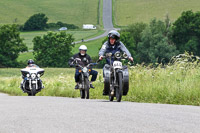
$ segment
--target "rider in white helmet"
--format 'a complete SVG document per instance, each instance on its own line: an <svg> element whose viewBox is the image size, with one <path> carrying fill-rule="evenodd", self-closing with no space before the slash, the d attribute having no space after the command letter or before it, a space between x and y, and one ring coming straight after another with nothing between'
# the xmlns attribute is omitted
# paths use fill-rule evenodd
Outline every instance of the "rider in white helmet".
<svg viewBox="0 0 200 133"><path fill-rule="evenodd" d="M74 55L72 55L74 56L70 58L69 63L70 66L75 66L71 63L76 59L77 60L79 65L83 66L87 66L88 64L92 62L91 58L87 53L86 55L87 50L87 47L85 45L81 45L79 48L79 53L78 53ZM94 88L94 85L93 87L92 82L94 82L96 80L98 73L97 71L91 69L90 74L91 76L92 74L92 77L90 83L90 88ZM76 67L75 77L75 81L77 84L76 83L75 89L79 89L78 86L80 72L79 71L80 68L78 67Z"/></svg>

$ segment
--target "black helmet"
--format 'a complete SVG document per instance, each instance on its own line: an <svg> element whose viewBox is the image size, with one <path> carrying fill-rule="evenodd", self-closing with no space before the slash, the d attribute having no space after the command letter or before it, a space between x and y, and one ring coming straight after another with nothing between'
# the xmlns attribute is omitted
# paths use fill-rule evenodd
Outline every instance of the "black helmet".
<svg viewBox="0 0 200 133"><path fill-rule="evenodd" d="M118 42L120 38L120 33L115 30L111 30L108 34L108 39L112 38L117 40L115 41Z"/></svg>
<svg viewBox="0 0 200 133"><path fill-rule="evenodd" d="M33 64L34 64L34 61L31 59L29 59L27 63L28 65Z"/></svg>

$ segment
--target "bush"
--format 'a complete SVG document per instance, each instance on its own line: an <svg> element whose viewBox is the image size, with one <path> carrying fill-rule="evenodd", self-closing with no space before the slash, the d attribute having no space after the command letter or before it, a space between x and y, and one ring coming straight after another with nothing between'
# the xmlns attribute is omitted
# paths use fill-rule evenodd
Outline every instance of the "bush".
<svg viewBox="0 0 200 133"><path fill-rule="evenodd" d="M25 22L23 30L24 29L26 31L32 31L39 30L43 30L48 27L47 23L48 19L45 14L41 13L37 13L39 14L35 14L32 16Z"/></svg>
<svg viewBox="0 0 200 133"><path fill-rule="evenodd" d="M75 40L74 39L71 34L67 34L64 32L55 33L51 32L48 32L47 35L43 35L43 37L37 36L33 39L34 46L33 50L35 51L33 53L37 63L38 64L44 67L67 67L68 65L68 61L72 54L72 47L75 46L71 43Z"/></svg>

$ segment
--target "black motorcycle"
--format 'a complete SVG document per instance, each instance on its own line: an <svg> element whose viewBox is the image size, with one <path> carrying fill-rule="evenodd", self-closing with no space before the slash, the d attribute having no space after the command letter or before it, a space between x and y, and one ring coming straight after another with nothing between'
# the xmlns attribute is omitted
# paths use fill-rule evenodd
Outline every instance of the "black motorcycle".
<svg viewBox="0 0 200 133"><path fill-rule="evenodd" d="M89 78L89 74L91 70L91 67L97 64L98 63L91 63L86 66L84 66L84 67L79 64L78 64L77 60L75 60L71 63L75 64L75 66L80 68L79 71L80 73L79 78L78 87L80 90L80 94L82 99L89 99L89 93L90 85Z"/></svg>
<svg viewBox="0 0 200 133"><path fill-rule="evenodd" d="M22 76L24 80L23 82L22 80L21 87L21 88L24 93L28 93L28 96L35 96L37 92L38 93L42 89L45 87L42 85L42 82L40 78L44 73L44 69L42 69L38 67L29 67L31 68L27 68L21 69Z"/></svg>
<svg viewBox="0 0 200 133"><path fill-rule="evenodd" d="M104 58L109 58L110 62L110 65L106 64L103 69L104 83L104 95L109 95L109 100L112 101L114 100L114 97L116 97L117 102L120 102L122 97L122 95L127 95L129 88L129 76L128 67L122 65L121 59L128 59L127 53L126 55L124 52L123 56L120 52L116 52L113 56L112 53L107 53L105 57L104 55ZM112 63L111 64L111 59L114 58L114 62Z"/></svg>

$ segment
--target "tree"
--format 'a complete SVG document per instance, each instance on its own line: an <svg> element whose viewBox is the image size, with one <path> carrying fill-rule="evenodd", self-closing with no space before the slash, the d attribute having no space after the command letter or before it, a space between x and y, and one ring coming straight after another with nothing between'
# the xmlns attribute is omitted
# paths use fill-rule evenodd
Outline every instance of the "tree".
<svg viewBox="0 0 200 133"><path fill-rule="evenodd" d="M28 51L26 46L23 42L23 39L20 38L20 34L17 28L17 25L5 25L0 27L0 67L15 67L17 66L17 62L16 60L18 57L20 52Z"/></svg>
<svg viewBox="0 0 200 133"><path fill-rule="evenodd" d="M124 29L120 32L121 34L120 40L123 42L134 58L135 62L138 62L139 59L136 57L137 53L137 51L138 43L141 42L141 36L143 31L147 25L148 24L140 23L135 23L131 25L130 25L125 29Z"/></svg>
<svg viewBox="0 0 200 133"><path fill-rule="evenodd" d="M45 67L64 67L68 66L68 61L72 54L72 47L75 46L71 43L75 40L74 39L71 34L67 34L64 32L55 33L51 32L48 32L47 35L43 35L43 37L37 36L33 39L34 46L33 51L34 49L34 53L33 53L38 64Z"/></svg>
<svg viewBox="0 0 200 133"><path fill-rule="evenodd" d="M171 30L171 26L168 20L165 23L161 21L158 21L155 19L151 21L149 27L148 25L142 33L141 41L138 45L138 59L139 57L141 62L150 63L168 63L172 56L176 55L178 52L176 49L176 47L172 41L171 38L171 34L172 34Z"/></svg>
<svg viewBox="0 0 200 133"><path fill-rule="evenodd" d="M28 31L37 30L43 30L48 27L47 23L48 19L48 17L46 17L46 15L42 13L37 13L39 14L35 14L32 16L25 22L24 26L24 30Z"/></svg>
<svg viewBox="0 0 200 133"><path fill-rule="evenodd" d="M174 22L173 27L173 40L176 45L177 49L181 52L179 53L183 53L186 51L191 52L196 55L200 56L200 50L199 52L200 46L200 12L193 13L190 9L190 11L184 11L178 19Z"/></svg>

